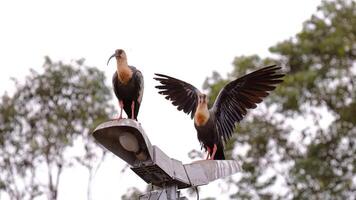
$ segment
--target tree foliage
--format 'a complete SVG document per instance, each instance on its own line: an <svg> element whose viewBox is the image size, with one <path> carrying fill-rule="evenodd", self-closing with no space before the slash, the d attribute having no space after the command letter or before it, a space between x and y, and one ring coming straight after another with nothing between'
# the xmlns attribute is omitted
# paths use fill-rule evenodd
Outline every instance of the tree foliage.
<svg viewBox="0 0 356 200"><path fill-rule="evenodd" d="M140 196L141 195L145 192L140 191L139 189L135 187L132 187L126 190L128 191L123 195L121 196L121 200L138 200Z"/></svg>
<svg viewBox="0 0 356 200"><path fill-rule="evenodd" d="M104 73L93 67L84 66L84 60L80 60L67 64L60 62L53 62L46 56L42 73L32 70L23 84L16 81L16 89L13 95L4 94L0 101L0 193L7 194L10 198L19 200L30 199L46 195L48 199L56 199L58 194L58 187L63 170L76 164L85 165L91 176L105 154L93 142L89 134L92 129L101 122L107 120L113 108L109 104L111 97L111 92L105 84L105 78Z"/></svg>
<svg viewBox="0 0 356 200"><path fill-rule="evenodd" d="M241 160L243 169L240 178L230 179L230 183L236 185L238 192L232 195L232 199L351 199L356 197L356 138L356 87L355 83L356 77L355 59L356 55L356 5L354 1L339 0L335 1L324 1L318 9L317 13L303 24L303 29L297 35L270 48L271 53L276 54L271 58L261 58L257 55L236 57L233 63L234 67L227 80L222 79L219 74L215 73L207 79L204 85L209 92L211 102L225 83L249 71L271 63L280 63L287 74L283 82L257 109L238 125L236 133L228 146L229 154L232 158Z"/></svg>
<svg viewBox="0 0 356 200"><path fill-rule="evenodd" d="M231 195L231 199L356 199L356 104L356 67L355 63L356 53L356 2L349 0L338 0L334 1L323 1L315 14L303 24L302 30L293 37L281 42L270 48L270 52L275 55L270 58L262 58L257 55L243 56L236 57L233 62L233 69L226 80L217 72L213 72L212 76L207 78L203 86L209 93L210 103L214 101L220 90L226 83L240 76L265 65L279 63L287 74L282 84L238 125L232 139L226 147L227 158L236 159L242 161L242 170L238 177L227 179L228 184L236 186L237 192ZM192 150L190 157L200 157L199 152Z"/></svg>

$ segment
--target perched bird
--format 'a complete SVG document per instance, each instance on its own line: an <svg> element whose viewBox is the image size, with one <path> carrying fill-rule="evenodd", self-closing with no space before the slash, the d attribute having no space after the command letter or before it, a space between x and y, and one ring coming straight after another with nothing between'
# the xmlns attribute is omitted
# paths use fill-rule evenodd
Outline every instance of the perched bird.
<svg viewBox="0 0 356 200"><path fill-rule="evenodd" d="M137 118L139 110L143 95L144 87L144 82L143 77L140 71L134 67L128 65L127 58L125 51L121 49L117 49L113 55L108 59L107 66L112 58L115 57L117 62L117 69L112 78L114 92L119 101L120 110L120 114L118 118L119 120L122 119L122 110L124 109L128 117L137 121Z"/></svg>
<svg viewBox="0 0 356 200"><path fill-rule="evenodd" d="M282 68L275 65L271 65L260 69L236 79L230 82L221 89L212 107L208 110L208 96L202 93L194 86L181 80L162 74L156 74L155 80L159 81L162 84L155 87L160 90L159 94L165 95L167 100L171 100L173 105L187 114L191 114L191 118L194 118L194 124L197 131L197 135L202 147L208 152L206 159L225 160L223 144L227 142L231 137L236 123L241 121L246 114L248 109L256 108L257 104L262 102L262 98L268 96L268 91L275 90L275 85L282 82L283 73L277 72Z"/></svg>

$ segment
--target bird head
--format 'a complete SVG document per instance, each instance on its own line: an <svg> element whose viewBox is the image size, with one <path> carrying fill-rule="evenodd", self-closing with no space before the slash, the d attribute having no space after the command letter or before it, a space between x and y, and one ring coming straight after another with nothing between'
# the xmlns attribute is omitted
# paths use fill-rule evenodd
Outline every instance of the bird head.
<svg viewBox="0 0 356 200"><path fill-rule="evenodd" d="M108 65L110 61L114 56L117 60L118 59L126 58L126 55L125 51L121 49L117 49L113 55L111 55L107 62L107 66Z"/></svg>
<svg viewBox="0 0 356 200"><path fill-rule="evenodd" d="M207 105L208 103L208 99L206 94L199 94L198 97L198 103L200 104Z"/></svg>

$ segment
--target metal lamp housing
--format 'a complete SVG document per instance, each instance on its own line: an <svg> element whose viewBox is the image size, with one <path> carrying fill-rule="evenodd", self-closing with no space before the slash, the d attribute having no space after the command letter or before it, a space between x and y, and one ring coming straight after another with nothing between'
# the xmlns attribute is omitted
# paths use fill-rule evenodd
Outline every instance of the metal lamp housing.
<svg viewBox="0 0 356 200"><path fill-rule="evenodd" d="M103 123L98 126L93 132L93 137L103 146L114 154L122 159L130 165L134 166L138 164L137 162L148 162L152 161L152 146L140 125L136 121L132 120L123 119L119 121L115 120Z"/></svg>
<svg viewBox="0 0 356 200"><path fill-rule="evenodd" d="M147 136L139 123L130 119L122 119L105 122L97 127L93 133L94 138L104 147L122 159L130 165L132 170L145 181L159 187L164 188L168 186L179 189L205 185L217 179L229 176L241 170L238 161L232 160L205 160L193 162L194 163L184 164L180 161L170 157L163 152L159 147L151 144Z"/></svg>

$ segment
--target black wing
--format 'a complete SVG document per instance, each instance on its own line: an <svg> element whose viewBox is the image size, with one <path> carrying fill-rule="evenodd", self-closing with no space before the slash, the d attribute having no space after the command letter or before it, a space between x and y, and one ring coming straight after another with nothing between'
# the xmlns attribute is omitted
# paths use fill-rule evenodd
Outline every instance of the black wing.
<svg viewBox="0 0 356 200"><path fill-rule="evenodd" d="M137 85L138 89L137 87L138 93L138 98L137 100L140 104L142 101L142 100L144 89L144 81L143 76L141 72L141 71L134 67L130 66L133 72L133 76L135 83L136 81L135 85Z"/></svg>
<svg viewBox="0 0 356 200"><path fill-rule="evenodd" d="M120 99L122 99L122 97L121 97L117 88L118 88L120 83L119 82L117 72L116 70L113 75L112 80L113 89L117 98Z"/></svg>
<svg viewBox="0 0 356 200"><path fill-rule="evenodd" d="M258 103L262 102L262 98L267 96L270 94L266 91L271 91L275 89L275 85L282 82L283 73L277 72L282 68L275 65L271 65L255 71L237 79L227 84L220 92L212 108L215 115L217 129L220 138L222 137L225 143L231 136L235 127L235 123L241 121L246 114L248 109L256 108Z"/></svg>
<svg viewBox="0 0 356 200"><path fill-rule="evenodd" d="M191 118L195 117L194 116L197 105L199 90L192 85L190 84L175 78L166 75L160 74L156 74L154 75L158 76L153 78L158 81L162 84L155 87L160 90L159 94L165 95L167 100L171 100L173 105L176 106L179 111L182 110L187 114L191 113Z"/></svg>

